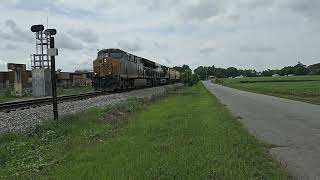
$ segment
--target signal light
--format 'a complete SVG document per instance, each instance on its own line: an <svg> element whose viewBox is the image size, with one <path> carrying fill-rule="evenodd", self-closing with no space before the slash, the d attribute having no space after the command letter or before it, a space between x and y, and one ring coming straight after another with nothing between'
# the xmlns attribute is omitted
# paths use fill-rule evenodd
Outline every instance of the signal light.
<svg viewBox="0 0 320 180"><path fill-rule="evenodd" d="M46 29L44 33L49 36L50 35L56 35L57 34L57 30L55 29Z"/></svg>
<svg viewBox="0 0 320 180"><path fill-rule="evenodd" d="M31 31L34 32L40 32L44 30L44 26L40 24L41 25L35 25L31 26Z"/></svg>

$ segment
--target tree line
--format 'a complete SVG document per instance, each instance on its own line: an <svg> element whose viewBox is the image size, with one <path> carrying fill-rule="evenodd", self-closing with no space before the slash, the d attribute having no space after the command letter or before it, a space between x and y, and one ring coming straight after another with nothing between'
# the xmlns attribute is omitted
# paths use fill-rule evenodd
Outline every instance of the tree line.
<svg viewBox="0 0 320 180"><path fill-rule="evenodd" d="M198 75L200 79L205 79L209 77L209 76L213 76L219 78L237 77L239 76L250 77L267 76L271 76L277 74L282 75L280 76L297 75L320 75L320 63L308 66L307 66L300 62L298 62L298 64L294 66L287 66L281 69L270 69L260 72L257 71L253 69L238 69L234 67L224 68L218 68L214 66L201 66L197 67L194 71L194 73Z"/></svg>

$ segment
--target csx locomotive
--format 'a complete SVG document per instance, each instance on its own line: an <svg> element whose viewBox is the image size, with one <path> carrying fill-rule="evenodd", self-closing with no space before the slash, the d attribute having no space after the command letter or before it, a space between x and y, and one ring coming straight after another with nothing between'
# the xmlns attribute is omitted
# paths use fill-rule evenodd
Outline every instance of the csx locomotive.
<svg viewBox="0 0 320 180"><path fill-rule="evenodd" d="M134 55L126 52L120 49L103 49L98 52L97 59L93 63L94 75L93 80L93 84L96 90L109 91L121 90L130 89L141 87L149 87L161 85L178 82L180 79L180 73L173 69L159 64L150 60L140 57Z"/></svg>

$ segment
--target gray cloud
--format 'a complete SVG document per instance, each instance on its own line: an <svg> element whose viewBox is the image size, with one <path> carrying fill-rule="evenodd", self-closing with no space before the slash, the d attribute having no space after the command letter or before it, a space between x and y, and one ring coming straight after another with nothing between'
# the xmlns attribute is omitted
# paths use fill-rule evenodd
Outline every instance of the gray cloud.
<svg viewBox="0 0 320 180"><path fill-rule="evenodd" d="M172 8L181 6L181 4L180 3L184 1L180 0L160 0L162 1L156 0L140 0L139 3L144 6L146 6L148 10L159 10L164 9L168 10Z"/></svg>
<svg viewBox="0 0 320 180"><path fill-rule="evenodd" d="M21 47L16 44L9 43L5 45L4 48L4 49L9 50L19 50L20 48Z"/></svg>
<svg viewBox="0 0 320 180"><path fill-rule="evenodd" d="M25 42L29 43L34 41L33 40L32 33L28 31L24 31L19 27L16 25L15 21L11 20L6 20L3 26L5 26L1 29L5 29L8 31L0 31L0 38L12 41Z"/></svg>
<svg viewBox="0 0 320 180"><path fill-rule="evenodd" d="M69 31L69 35L70 33L73 37L77 38L86 43L97 43L98 41L98 35L93 31L89 29L73 29Z"/></svg>
<svg viewBox="0 0 320 180"><path fill-rule="evenodd" d="M190 5L190 6L186 8L186 10L181 13L182 17L187 20L203 20L208 19L212 17L217 16L223 13L224 11L224 3L223 1L215 0L203 0L205 1L201 1L194 5Z"/></svg>
<svg viewBox="0 0 320 180"><path fill-rule="evenodd" d="M163 61L168 64L171 64L173 62L167 58L164 58Z"/></svg>
<svg viewBox="0 0 320 180"><path fill-rule="evenodd" d="M249 9L254 9L261 8L270 7L275 4L275 0L251 0L253 1L246 2L246 6L247 5Z"/></svg>
<svg viewBox="0 0 320 180"><path fill-rule="evenodd" d="M216 49L212 47L204 47L206 48L202 48L200 49L200 53L205 54L210 54L216 51Z"/></svg>
<svg viewBox="0 0 320 180"><path fill-rule="evenodd" d="M57 48L72 50L79 50L84 48L84 45L80 42L76 40L72 37L69 35L65 33L59 33L61 34L57 35L57 41L56 39Z"/></svg>
<svg viewBox="0 0 320 180"><path fill-rule="evenodd" d="M309 0L305 1L299 0L291 0L286 3L286 6L293 11L299 13L308 18L319 18L320 16L320 1L318 0Z"/></svg>
<svg viewBox="0 0 320 180"><path fill-rule="evenodd" d="M168 47L169 47L167 43L154 42L154 46L157 48L164 49L168 49Z"/></svg>
<svg viewBox="0 0 320 180"><path fill-rule="evenodd" d="M120 41L118 44L122 49L130 51L135 52L143 50L142 46L141 45L141 41L139 40L134 41L136 42L132 42Z"/></svg>
<svg viewBox="0 0 320 180"><path fill-rule="evenodd" d="M49 12L52 14L57 14L65 16L80 18L78 17L84 17L93 16L95 15L95 11L91 9L87 8L81 8L69 6L71 4L67 4L70 3L66 1L54 0L29 0L26 4L26 0L16 0L11 3L11 7L18 9L29 11L35 11L48 13ZM78 4L81 4L85 2L81 1L77 1ZM88 4L88 2L85 3ZM91 6L86 6L89 7Z"/></svg>
<svg viewBox="0 0 320 180"><path fill-rule="evenodd" d="M168 66L172 65L173 63L172 59L171 61L169 57L165 56L166 57L163 57L157 60L157 62L163 65Z"/></svg>
<svg viewBox="0 0 320 180"><path fill-rule="evenodd" d="M240 49L241 52L254 53L268 53L275 52L277 49L273 47L269 46L261 45L250 46L246 45L248 46L242 46Z"/></svg>

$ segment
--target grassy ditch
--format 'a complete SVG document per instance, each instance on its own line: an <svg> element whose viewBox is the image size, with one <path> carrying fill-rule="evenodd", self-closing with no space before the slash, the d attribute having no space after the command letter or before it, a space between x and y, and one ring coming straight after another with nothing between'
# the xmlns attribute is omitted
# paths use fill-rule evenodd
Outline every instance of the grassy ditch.
<svg viewBox="0 0 320 180"><path fill-rule="evenodd" d="M62 121L56 122L52 121L35 129L26 135L6 135L0 138L1 147L0 152L0 158L5 160L0 161L0 177L12 175L19 171L22 178L30 177L60 179L287 179L287 174L277 163L270 159L267 150L267 146L257 142L240 124L200 83L199 84L190 88L186 88L173 92L168 96L148 103L135 99L107 110L96 109L76 115L64 117Z"/></svg>
<svg viewBox="0 0 320 180"><path fill-rule="evenodd" d="M274 96L295 100L307 102L316 104L320 104L320 76L299 76L295 77L267 77L253 78L231 79L223 79L223 85L226 86L242 90L258 93Z"/></svg>

